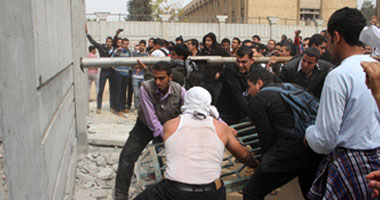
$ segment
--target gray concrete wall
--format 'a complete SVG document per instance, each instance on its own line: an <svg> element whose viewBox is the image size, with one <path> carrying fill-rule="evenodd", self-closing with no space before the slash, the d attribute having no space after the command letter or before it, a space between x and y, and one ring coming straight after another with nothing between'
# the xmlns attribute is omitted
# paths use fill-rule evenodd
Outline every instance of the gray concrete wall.
<svg viewBox="0 0 380 200"><path fill-rule="evenodd" d="M86 46L84 34L85 9L83 0L47 0L35 1L3 0L0 9L1 24L0 35L0 42L4 48L0 52L0 88L0 129L3 145L5 173L9 199L63 199L65 195L70 195L73 187L72 181L75 170L75 160L78 148L84 153L87 149L77 145L80 137L82 143L86 143L86 126L85 115L87 114L86 77L79 69L79 59L86 54Z"/></svg>

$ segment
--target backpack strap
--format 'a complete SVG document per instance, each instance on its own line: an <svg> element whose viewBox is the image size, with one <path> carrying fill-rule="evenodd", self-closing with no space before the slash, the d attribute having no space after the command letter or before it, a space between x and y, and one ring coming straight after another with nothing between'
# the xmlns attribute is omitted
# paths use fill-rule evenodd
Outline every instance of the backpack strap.
<svg viewBox="0 0 380 200"><path fill-rule="evenodd" d="M168 56L168 53L164 50L160 48L159 50L165 54L165 56Z"/></svg>

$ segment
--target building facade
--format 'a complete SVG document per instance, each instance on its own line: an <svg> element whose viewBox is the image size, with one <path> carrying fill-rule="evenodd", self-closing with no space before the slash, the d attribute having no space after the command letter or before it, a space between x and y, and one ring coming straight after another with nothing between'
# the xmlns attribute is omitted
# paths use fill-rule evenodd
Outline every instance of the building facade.
<svg viewBox="0 0 380 200"><path fill-rule="evenodd" d="M336 10L346 6L351 7L356 7L357 0L341 0L337 1L323 0L291 0L287 1L283 0L268 0L264 1L260 0L194 0L184 7L184 18L191 22L217 22L216 15L228 15L227 23L243 23L266 24L268 23L267 17L275 17L279 18L278 24L299 25L310 25L314 19L323 19L326 23L331 14Z"/></svg>

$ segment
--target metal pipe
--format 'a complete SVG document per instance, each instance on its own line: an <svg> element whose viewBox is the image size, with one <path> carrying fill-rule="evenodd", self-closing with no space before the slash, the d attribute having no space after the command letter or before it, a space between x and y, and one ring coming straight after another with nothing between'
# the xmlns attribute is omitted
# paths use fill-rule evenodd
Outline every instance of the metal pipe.
<svg viewBox="0 0 380 200"><path fill-rule="evenodd" d="M87 68L91 67L104 68L114 67L129 66L133 66L138 64L137 61L138 59L146 65L153 65L160 61L170 62L172 58L168 57L111 57L107 58L101 57L103 58L81 58L81 68ZM230 64L236 62L236 57L207 56L191 56L187 58L193 61L199 65L216 64ZM255 62L266 63L270 61L271 57L258 57L254 58ZM277 62L285 62L289 61L292 57L277 57Z"/></svg>

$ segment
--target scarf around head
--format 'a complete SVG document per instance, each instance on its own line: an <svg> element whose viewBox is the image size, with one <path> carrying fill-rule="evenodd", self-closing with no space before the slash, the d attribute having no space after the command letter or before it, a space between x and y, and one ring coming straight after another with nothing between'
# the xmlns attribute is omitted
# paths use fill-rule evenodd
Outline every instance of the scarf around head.
<svg viewBox="0 0 380 200"><path fill-rule="evenodd" d="M196 86L188 90L185 95L184 100L184 104L181 108L182 113L185 114L190 114L202 120L209 116L213 117L217 119L219 118L219 114L216 108L217 107L212 106L211 103L212 99L210 93L205 89L201 87Z"/></svg>

